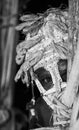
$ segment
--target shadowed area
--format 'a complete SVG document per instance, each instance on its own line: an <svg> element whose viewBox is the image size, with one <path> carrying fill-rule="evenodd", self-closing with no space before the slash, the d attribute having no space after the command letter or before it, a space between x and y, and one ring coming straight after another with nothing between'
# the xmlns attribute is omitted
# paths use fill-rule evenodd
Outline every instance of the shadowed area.
<svg viewBox="0 0 79 130"><path fill-rule="evenodd" d="M42 67L38 69L35 71L35 72L38 78L42 85L46 90L50 89L53 85L52 77L51 76L49 72L50 71L48 71Z"/></svg>

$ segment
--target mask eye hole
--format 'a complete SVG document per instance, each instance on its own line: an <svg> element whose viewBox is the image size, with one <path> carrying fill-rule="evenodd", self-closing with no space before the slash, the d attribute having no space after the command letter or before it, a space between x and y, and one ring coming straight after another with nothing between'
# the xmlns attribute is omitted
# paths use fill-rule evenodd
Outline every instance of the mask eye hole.
<svg viewBox="0 0 79 130"><path fill-rule="evenodd" d="M58 69L63 82L67 82L67 60L64 60L60 59L58 63Z"/></svg>
<svg viewBox="0 0 79 130"><path fill-rule="evenodd" d="M46 90L50 89L53 85L52 76L51 78L50 72L45 69L42 67L38 69L35 71L35 72L38 78L45 90Z"/></svg>

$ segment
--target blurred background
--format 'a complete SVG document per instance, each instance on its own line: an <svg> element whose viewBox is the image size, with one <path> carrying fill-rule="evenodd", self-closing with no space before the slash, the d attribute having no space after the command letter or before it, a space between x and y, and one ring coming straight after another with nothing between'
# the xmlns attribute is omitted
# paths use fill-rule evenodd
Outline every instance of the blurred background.
<svg viewBox="0 0 79 130"><path fill-rule="evenodd" d="M48 9L49 8L54 7L63 9L68 7L68 1L66 0L0 0L0 109L4 109L4 107L10 110L11 109L13 108L19 110L17 111L21 111L23 114L28 116L28 112L26 109L26 104L31 101L32 96L31 91L31 87L27 88L20 80L16 83L15 84L14 78L19 68L15 61L16 51L16 47L19 42L24 39L25 36L20 32L17 32L15 29L16 25L20 23L19 17L20 18L23 14L32 13L36 14L37 13L42 13ZM36 98L38 98L40 94L36 86L35 88L35 93ZM11 128L9 127L10 130L15 129L12 125L11 124ZM14 117L12 120L12 123L14 127L14 122L13 124Z"/></svg>

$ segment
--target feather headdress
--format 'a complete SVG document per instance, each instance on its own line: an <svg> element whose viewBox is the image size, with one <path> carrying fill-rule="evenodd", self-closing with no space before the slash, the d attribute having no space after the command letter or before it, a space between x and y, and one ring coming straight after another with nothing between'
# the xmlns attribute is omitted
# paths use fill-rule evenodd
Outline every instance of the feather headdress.
<svg viewBox="0 0 79 130"><path fill-rule="evenodd" d="M23 22L15 28L18 30L23 30L21 31L25 34L25 38L24 41L23 41L17 45L16 50L17 54L16 59L16 63L21 66L17 74L15 80L17 81L24 73L25 80L27 83L27 71L33 66L35 71L38 67L45 66L47 65L45 64L50 64L52 61L54 64L54 60L59 59L59 58L64 59L68 57L69 55L68 35L68 15L67 11L63 11L63 12L57 9L53 9L53 8L48 10L43 14L36 14L38 15L31 14L30 16L30 14L22 16L20 19Z"/></svg>

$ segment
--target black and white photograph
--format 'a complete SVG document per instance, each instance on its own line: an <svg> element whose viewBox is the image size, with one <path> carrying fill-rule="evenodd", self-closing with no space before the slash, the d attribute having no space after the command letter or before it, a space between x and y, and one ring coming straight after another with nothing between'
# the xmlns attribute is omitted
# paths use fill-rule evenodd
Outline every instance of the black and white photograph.
<svg viewBox="0 0 79 130"><path fill-rule="evenodd" d="M79 130L79 0L0 0L0 130Z"/></svg>

